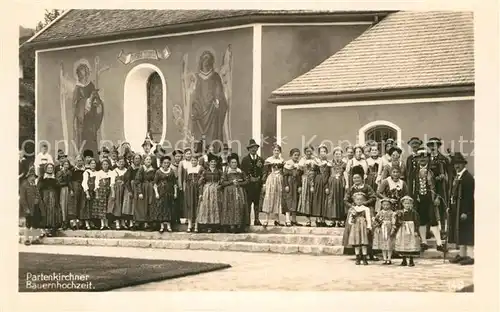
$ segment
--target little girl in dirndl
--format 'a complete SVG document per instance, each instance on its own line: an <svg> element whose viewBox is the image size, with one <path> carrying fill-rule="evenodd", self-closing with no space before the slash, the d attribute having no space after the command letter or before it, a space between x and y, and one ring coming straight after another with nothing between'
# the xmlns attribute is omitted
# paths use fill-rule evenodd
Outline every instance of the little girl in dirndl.
<svg viewBox="0 0 500 312"><path fill-rule="evenodd" d="M421 240L419 232L419 215L413 206L413 200L410 196L406 196L401 199L403 207L404 208L396 213L396 224L391 233L395 236L395 251L402 255L403 259L401 266L414 266L413 257L420 255L420 242ZM407 262L407 258L409 258L409 262Z"/></svg>
<svg viewBox="0 0 500 312"><path fill-rule="evenodd" d="M364 265L368 265L367 257L369 242L368 233L371 229L371 217L370 208L362 204L366 199L364 192L358 192L353 195L354 205L350 209L348 215L348 222L351 226L349 234L348 243L349 245L354 247L356 258L356 265L359 265L362 259Z"/></svg>
<svg viewBox="0 0 500 312"><path fill-rule="evenodd" d="M388 198L384 198L380 200L381 206L381 210L377 214L375 218L374 227L373 250L382 250L383 260L384 260L383 264L386 265L392 264L391 263L392 252L394 248L393 244L393 240L391 237L391 232L393 227L395 223L395 213L392 208L393 206L393 201Z"/></svg>

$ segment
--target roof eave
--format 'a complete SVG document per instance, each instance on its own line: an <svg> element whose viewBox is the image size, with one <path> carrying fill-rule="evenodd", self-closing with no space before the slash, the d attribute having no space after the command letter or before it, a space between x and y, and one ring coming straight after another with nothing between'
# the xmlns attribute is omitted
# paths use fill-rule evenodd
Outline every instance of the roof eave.
<svg viewBox="0 0 500 312"><path fill-rule="evenodd" d="M371 90L352 92L326 93L308 94L278 95L272 95L268 100L271 104L284 105L304 104L323 103L346 102L351 102L373 100L408 98L425 98L455 96L469 96L474 95L475 83L471 84L453 85L449 86L427 87L397 89L379 90Z"/></svg>
<svg viewBox="0 0 500 312"><path fill-rule="evenodd" d="M342 22L374 22L383 18L395 11L382 11L374 12L353 12L331 13L322 13L306 14L302 13L282 15L253 15L230 17L222 19L218 19L186 23L125 31L103 35L79 37L77 38L42 41L31 40L26 42L21 46L24 48L29 48L42 49L74 45L112 41L126 38L128 39L145 37L165 34L185 32L225 27L237 26L256 23L311 23Z"/></svg>

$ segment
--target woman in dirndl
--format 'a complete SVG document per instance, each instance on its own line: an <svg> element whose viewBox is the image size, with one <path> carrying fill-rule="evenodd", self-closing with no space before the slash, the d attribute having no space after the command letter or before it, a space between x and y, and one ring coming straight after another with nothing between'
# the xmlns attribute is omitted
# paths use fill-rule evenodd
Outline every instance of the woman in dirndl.
<svg viewBox="0 0 500 312"><path fill-rule="evenodd" d="M381 210L377 214L374 221L373 228L374 228L373 235L373 246L372 246L374 250L381 250L383 255L384 265L392 264L391 260L392 252L394 248L394 244L393 240L391 236L392 229L395 223L395 213L392 208L394 200L388 198L384 198L380 200L381 204Z"/></svg>
<svg viewBox="0 0 500 312"><path fill-rule="evenodd" d="M222 172L217 167L218 161L218 157L212 154L208 154L207 163L208 163L207 168L201 172L199 182L200 188L200 200L198 214L196 220L197 224L208 226L208 231L210 232L215 229L215 227L220 225L221 195L220 187L221 187Z"/></svg>
<svg viewBox="0 0 500 312"><path fill-rule="evenodd" d="M183 189L183 203L184 215L188 222L187 232L195 231L196 233L198 230L196 220L197 216L200 190L199 183L200 175L203 169L199 163L199 159L200 155L194 153L191 157L191 166L186 168L184 173L182 189Z"/></svg>
<svg viewBox="0 0 500 312"><path fill-rule="evenodd" d="M331 170L331 163L327 160L328 150L325 144L318 147L318 154L317 162L315 165L316 175L314 181L314 191L312 195L312 202L311 215L317 218L315 221L316 227L324 227L328 225L325 220L326 212L326 205L327 207L330 192L329 185L329 181Z"/></svg>
<svg viewBox="0 0 500 312"><path fill-rule="evenodd" d="M134 224L134 216L135 206L138 199L138 195L135 190L135 179L142 162L142 158L140 154L134 154L130 160L129 165L126 172L124 176L124 183L125 187L124 192L124 196L122 210L122 220L128 220L128 227L133 230L135 229Z"/></svg>
<svg viewBox="0 0 500 312"><path fill-rule="evenodd" d="M386 198L393 199L395 203L393 207L394 210L398 210L401 209L401 205L400 200L405 196L409 195L408 188L405 181L401 177L401 168L394 164L391 168L390 176L384 179L377 190L377 196L380 198Z"/></svg>
<svg viewBox="0 0 500 312"><path fill-rule="evenodd" d="M85 193L82 186L83 179L83 175L86 169L84 164L84 160L82 156L78 155L75 159L75 166L73 167L71 179L72 186L73 192L73 198L71 204L68 208L68 216L70 220L74 220L74 222L70 223L70 227L74 230L80 228L80 224L81 220L85 220L82 217L82 212L84 211L85 201Z"/></svg>
<svg viewBox="0 0 500 312"><path fill-rule="evenodd" d="M126 160L123 156L119 156L116 162L116 168L111 171L114 176L114 198L110 198L107 213L113 216L116 230L120 230L121 228L128 229L124 219L121 219L122 215L123 206L125 198L125 189L126 191L125 182L125 175L127 171L125 164Z"/></svg>
<svg viewBox="0 0 500 312"><path fill-rule="evenodd" d="M91 229L90 220L92 219L92 215L93 207L95 203L95 183L97 171L96 172L97 161L92 158L88 159L87 157L88 161L88 167L83 174L82 186L85 196L85 200L84 209L80 213L80 217L85 223L85 229L89 230Z"/></svg>
<svg viewBox="0 0 500 312"><path fill-rule="evenodd" d="M359 265L362 259L364 265L368 265L367 259L368 247L370 244L368 234L371 229L371 215L370 208L364 205L366 201L366 195L362 192L358 192L352 195L354 203L349 210L348 215L348 222L350 226L348 244L353 247L356 255L356 265Z"/></svg>
<svg viewBox="0 0 500 312"><path fill-rule="evenodd" d="M345 177L348 182L347 188L350 188L353 184L353 169L356 168L362 168L364 173L363 180L363 182L365 182L367 177L368 169L368 165L367 160L363 158L363 150L362 146L358 145L354 146L354 156L352 159L348 160L346 166Z"/></svg>
<svg viewBox="0 0 500 312"><path fill-rule="evenodd" d="M420 255L421 247L420 245L421 239L419 232L419 214L414 208L414 204L413 200L410 196L406 196L401 199L403 209L396 212L396 223L392 231L392 235L395 236L395 251L399 253L403 258L401 266L415 266L413 258ZM409 262L407 262L407 258L409 258Z"/></svg>
<svg viewBox="0 0 500 312"><path fill-rule="evenodd" d="M59 186L55 174L55 166L51 163L47 163L43 168L43 176L41 176L38 182L38 187L40 191L41 201L40 206L40 227L44 229L42 235L52 236L61 225L62 221L62 215L59 204Z"/></svg>
<svg viewBox="0 0 500 312"><path fill-rule="evenodd" d="M248 182L246 175L238 166L238 155L233 153L227 157L228 167L224 168L221 185L223 186L222 198L221 221L221 226L226 229L228 226L230 232L235 233L239 231L243 225L245 210L248 204L246 196L245 187Z"/></svg>
<svg viewBox="0 0 500 312"><path fill-rule="evenodd" d="M281 156L281 147L274 143L273 150L273 155L267 158L264 163L264 173L263 178L264 184L263 188L264 194L262 205L262 210L266 215L266 220L263 224L263 226L268 226L270 215L274 222L274 226L282 226L279 222L279 215L282 211L283 193L283 174L284 160Z"/></svg>
<svg viewBox="0 0 500 312"><path fill-rule="evenodd" d="M344 174L346 167L346 163L342 161L342 150L339 146L333 149L333 159L331 163L331 173L329 181L329 187L330 193L328 198L328 202L326 206L325 217L333 221L331 226L344 227L346 216L344 200L346 187L347 183Z"/></svg>
<svg viewBox="0 0 500 312"><path fill-rule="evenodd" d="M137 199L135 203L134 212L134 220L137 225L142 224L144 230L148 228L148 222L151 221L150 216L151 211L156 203L156 198L154 190L154 180L156 172L152 165L152 158L150 155L146 155L143 159L143 163L138 170L137 174L134 181L136 186L135 191L137 195Z"/></svg>
<svg viewBox="0 0 500 312"><path fill-rule="evenodd" d="M96 178L95 182L96 186L95 194L95 201L92 208L92 217L95 219L99 219L101 224L100 230L105 230L110 229L108 222L107 215L109 203L110 200L114 200L115 196L114 187L115 174L110 170L111 164L109 159L106 158L101 161L101 170L96 173Z"/></svg>
<svg viewBox="0 0 500 312"><path fill-rule="evenodd" d="M154 189L156 197L156 205L151 208L151 220L160 224L159 233L164 233L166 224L166 232L172 232L171 224L173 215L174 201L177 196L177 190L176 186L177 182L177 176L171 166L171 156L164 156L160 159L161 167L155 172L154 183Z"/></svg>
<svg viewBox="0 0 500 312"><path fill-rule="evenodd" d="M64 159L60 165L63 168L56 173L56 178L58 183L59 189L59 206L61 210L62 222L62 230L66 229L68 226L74 227L76 220L76 214L69 215L70 208L73 204L73 195L74 197L73 187L71 179L72 178L71 165L68 159Z"/></svg>
<svg viewBox="0 0 500 312"><path fill-rule="evenodd" d="M304 149L304 156L300 160L298 165L299 169L302 174L301 181L301 186L298 191L300 195L298 204L297 213L306 217L307 219L306 226L311 226L311 218L312 201L314 189L314 181L316 173L315 169L316 159L313 154L315 149L311 146L309 146Z"/></svg>
<svg viewBox="0 0 500 312"><path fill-rule="evenodd" d="M301 172L299 168L299 164L300 150L297 148L293 148L290 152L291 159L287 160L284 165L283 171L283 175L284 195L283 207L282 207L285 212L285 226L297 226L301 225L296 221L296 215L298 204L300 193L299 195L299 190L301 186Z"/></svg>

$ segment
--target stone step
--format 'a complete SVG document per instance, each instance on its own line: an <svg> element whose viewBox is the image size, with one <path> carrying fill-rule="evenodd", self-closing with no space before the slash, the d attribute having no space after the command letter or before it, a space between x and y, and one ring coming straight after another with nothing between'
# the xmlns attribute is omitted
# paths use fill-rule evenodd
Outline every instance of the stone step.
<svg viewBox="0 0 500 312"><path fill-rule="evenodd" d="M325 235L342 236L345 228L335 227L313 227L297 226L291 227L269 226L265 227L261 226L249 226L246 232L250 233L265 234L288 234L311 235ZM176 233L185 233L187 229L187 225L181 224L175 228ZM24 235L24 228L20 228L20 235ZM108 232L133 232L131 231L105 231ZM91 232L98 232L100 231L94 230ZM145 232L143 231L133 231L136 232ZM71 230L66 232L72 232Z"/></svg>
<svg viewBox="0 0 500 312"><path fill-rule="evenodd" d="M323 235L295 234L241 233L237 234L217 233L197 233L175 232L170 233L166 232L161 234L157 232L131 231L85 231L81 230L75 231L62 231L56 236L67 237L94 238L131 239L159 240L180 241L208 241L231 242L246 242L274 244L316 245L337 246L342 245L342 236L338 235Z"/></svg>
<svg viewBox="0 0 500 312"><path fill-rule="evenodd" d="M100 238L78 237L46 237L35 242L36 244L57 245L99 246L112 247L127 247L144 248L167 249L179 249L223 251L258 252L267 252L285 254L305 254L318 256L325 255L343 255L344 250L343 246L308 245L290 244L257 243L253 242L233 241L188 240L143 239L137 238ZM435 249L430 249L422 254L422 257L428 259L439 259L443 258L443 254ZM456 250L450 250L447 255L448 260L453 257L459 252ZM19 242L24 244L24 237L19 237Z"/></svg>
<svg viewBox="0 0 500 312"><path fill-rule="evenodd" d="M296 244L275 244L267 243L215 241L200 241L178 240L140 239L95 238L73 237L47 237L40 240L40 244L53 245L68 245L91 246L122 247L148 248L163 249L183 249L198 250L256 252L267 252L285 254L300 254L323 255L341 255L343 252L343 246L300 245ZM24 238L20 237L20 243L24 243Z"/></svg>

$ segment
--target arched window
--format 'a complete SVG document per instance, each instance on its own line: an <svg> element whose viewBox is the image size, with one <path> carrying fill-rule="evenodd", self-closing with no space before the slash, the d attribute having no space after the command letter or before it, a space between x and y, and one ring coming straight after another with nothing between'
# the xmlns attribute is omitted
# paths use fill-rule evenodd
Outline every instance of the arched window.
<svg viewBox="0 0 500 312"><path fill-rule="evenodd" d="M147 128L151 135L154 140L157 140L161 138L163 130L163 105L162 100L163 98L162 81L160 76L156 71L149 76L147 83Z"/></svg>
<svg viewBox="0 0 500 312"><path fill-rule="evenodd" d="M167 88L165 79L160 69L152 64L144 63L136 66L130 70L125 79L124 92L124 133L125 139L131 146L134 151L142 151L141 146L149 130L154 140L162 144L166 137L167 121L167 113L166 102Z"/></svg>
<svg viewBox="0 0 500 312"><path fill-rule="evenodd" d="M379 146L379 151L382 151L383 146L381 145L388 139L393 139L400 144L402 136L401 128L394 123L387 121L380 120L378 121L371 122L365 125L359 130L358 138L361 145L370 140L373 140L377 142Z"/></svg>

